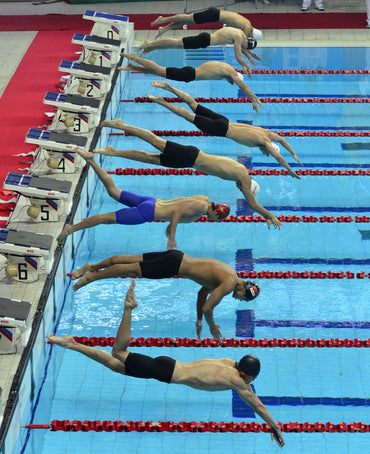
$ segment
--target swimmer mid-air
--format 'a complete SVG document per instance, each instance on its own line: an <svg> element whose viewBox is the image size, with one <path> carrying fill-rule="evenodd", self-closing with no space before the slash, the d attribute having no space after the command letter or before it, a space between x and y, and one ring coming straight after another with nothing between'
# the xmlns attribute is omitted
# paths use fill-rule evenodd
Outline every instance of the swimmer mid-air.
<svg viewBox="0 0 370 454"><path fill-rule="evenodd" d="M248 354L244 356L237 362L229 358L211 359L202 359L185 363L166 356L161 356L154 358L144 355L130 352L128 349L131 338L131 326L132 310L138 305L134 291L135 284L133 280L125 297L124 310L111 353L104 350L77 343L72 336L58 337L50 334L46 336L51 343L82 354L115 372L124 375L145 379L153 379L170 384L181 384L196 389L206 391L216 391L235 390L241 398L245 402L270 426L271 437L281 448L285 444L281 430L264 405L256 395L250 384L258 375L260 371L260 361L256 356Z"/></svg>
<svg viewBox="0 0 370 454"><path fill-rule="evenodd" d="M211 7L205 10L193 13L183 14L178 14L166 17L160 16L150 24L152 26L160 25L168 23L163 27L159 27L156 37L157 38L170 30L181 27L185 25L210 23L211 22L221 22L230 27L238 28L243 31L246 36L251 37L258 41L262 36L261 31L253 27L250 21L242 15L235 12L223 10L213 7Z"/></svg>
<svg viewBox="0 0 370 454"><path fill-rule="evenodd" d="M152 61L138 56L134 53L128 54L122 53L123 56L130 60L134 61L137 65L130 63L126 66L118 67L119 70L130 71L139 71L147 74L151 74L168 79L186 82L206 80L220 80L224 79L229 83L237 85L242 92L252 101L253 109L258 113L260 107L264 107L259 99L247 85L243 81L243 76L239 73L230 65L224 62L214 61L208 61L195 68L190 66L186 66L182 68L170 67L163 67Z"/></svg>
<svg viewBox="0 0 370 454"><path fill-rule="evenodd" d="M112 224L135 225L157 220L170 222L166 230L166 235L168 239L167 249L172 249L177 247L175 237L178 223L190 223L200 218L200 216L205 215L211 220L221 220L228 216L230 209L227 204L213 204L208 197L203 195L197 195L185 197L181 197L169 200L156 199L148 196L143 196L127 191L122 191L115 185L111 176L103 169L98 165L94 159L94 154L87 151L79 147L74 150L94 169L96 174L105 187L109 195L115 200L129 207L113 212L91 216L76 224L72 225L66 224L58 238L59 242L69 235L79 230L93 227L102 224Z"/></svg>
<svg viewBox="0 0 370 454"><path fill-rule="evenodd" d="M282 224L277 217L270 212L257 202L254 196L260 188L255 181L251 179L248 171L245 166L228 157L207 154L193 146L185 146L162 138L157 136L148 130L125 124L120 120L108 120L101 123L101 127L108 127L123 130L147 142L160 151L161 153L151 153L139 150L116 150L111 146L101 149L95 149L94 152L124 158L156 165L162 165L166 167L179 168L184 168L191 167L208 174L226 180L235 181L238 187L242 192L252 210L256 211L266 219L269 229L272 224L276 228L280 228Z"/></svg>
<svg viewBox="0 0 370 454"><path fill-rule="evenodd" d="M219 325L215 323L213 316L213 310L225 296L231 293L233 298L242 301L250 301L259 295L259 287L254 281L244 281L239 278L236 272L232 267L217 259L192 257L178 250L171 250L163 252L156 252L133 255L117 255L106 259L96 264L88 263L71 274L73 280L79 279L73 286L73 290L76 291L86 285L101 279L118 278L123 276L140 277L151 279L161 279L181 275L197 283L202 286L198 293L197 304L197 319L196 326L198 338L201 334L203 314L209 326L212 336L221 340Z"/></svg>
<svg viewBox="0 0 370 454"><path fill-rule="evenodd" d="M152 85L169 91L182 100L190 107L193 112L190 112L184 108L168 102L162 97L156 97L148 95L150 100L165 107L172 112L180 116L193 124L202 131L210 135L226 137L231 139L240 144L250 147L257 147L267 156L272 155L282 166L286 168L291 176L295 178L300 179L280 153L278 146L272 143L272 141L279 143L291 153L293 157L299 164L303 165L292 148L284 138L273 132L268 129L242 123L236 123L229 120L224 116L216 113L209 109L199 104L187 93L173 87L168 82L154 81Z"/></svg>
<svg viewBox="0 0 370 454"><path fill-rule="evenodd" d="M241 30L231 27L225 27L213 33L203 32L195 36L188 36L181 38L168 38L151 41L147 40L138 47L138 51L141 51L140 56L148 53L154 50L175 48L194 49L205 48L211 46L218 46L233 45L236 59L248 76L251 77L251 67L245 60L242 55L243 53L254 66L255 64L255 59L261 60L259 56L249 50L256 47L257 42L252 38L248 38Z"/></svg>

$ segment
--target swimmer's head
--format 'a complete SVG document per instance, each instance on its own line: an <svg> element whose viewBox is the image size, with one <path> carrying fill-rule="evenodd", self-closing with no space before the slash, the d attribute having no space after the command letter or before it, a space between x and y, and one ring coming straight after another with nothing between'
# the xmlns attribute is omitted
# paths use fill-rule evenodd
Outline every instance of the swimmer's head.
<svg viewBox="0 0 370 454"><path fill-rule="evenodd" d="M244 292L245 298L243 298L247 301L251 301L256 298L259 294L260 293L260 289L258 285L253 281L247 281L245 282L244 283Z"/></svg>
<svg viewBox="0 0 370 454"><path fill-rule="evenodd" d="M240 360L237 364L236 362L236 367L238 371L243 373L243 374L251 376L254 380L258 375L261 367L259 359L254 355L249 354L244 356Z"/></svg>
<svg viewBox="0 0 370 454"><path fill-rule="evenodd" d="M251 191L254 196L257 195L260 190L260 187L257 182L252 179L251 180Z"/></svg>
<svg viewBox="0 0 370 454"><path fill-rule="evenodd" d="M228 216L230 212L230 207L226 204L216 204L216 205L212 203L212 209L217 213L218 219L222 220Z"/></svg>
<svg viewBox="0 0 370 454"><path fill-rule="evenodd" d="M247 48L250 49L254 49L257 45L257 40L253 38L249 37L248 36L248 41Z"/></svg>
<svg viewBox="0 0 370 454"><path fill-rule="evenodd" d="M257 29L258 28L253 28L252 37L253 35L254 40L258 41L258 40L262 38L262 34L261 30Z"/></svg>
<svg viewBox="0 0 370 454"><path fill-rule="evenodd" d="M271 143L273 148L277 151L276 152L280 153L280 147L274 143Z"/></svg>

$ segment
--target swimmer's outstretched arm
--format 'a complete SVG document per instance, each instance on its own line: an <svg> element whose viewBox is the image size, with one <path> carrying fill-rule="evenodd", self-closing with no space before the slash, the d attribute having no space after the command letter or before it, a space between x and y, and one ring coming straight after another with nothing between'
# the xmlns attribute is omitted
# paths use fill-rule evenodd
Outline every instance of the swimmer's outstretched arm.
<svg viewBox="0 0 370 454"><path fill-rule="evenodd" d="M243 178L241 181L237 182L237 186L242 192L249 205L252 210L256 211L266 219L269 230L271 225L279 229L283 225L274 214L270 212L257 202L250 188L251 184L249 174L247 178Z"/></svg>
<svg viewBox="0 0 370 454"><path fill-rule="evenodd" d="M248 76L250 79L252 76L251 69L250 65L246 62L242 55L242 46L241 48L242 43L242 39L238 35L234 40L234 51L236 59L245 72Z"/></svg>
<svg viewBox="0 0 370 454"><path fill-rule="evenodd" d="M271 143L265 145L265 147L272 156L287 170L292 177L299 179L301 179L299 175L297 175L285 159L279 152L275 150Z"/></svg>
<svg viewBox="0 0 370 454"><path fill-rule="evenodd" d="M240 386L238 381L236 385L233 388L246 403L270 426L271 434L271 441L275 440L279 447L283 447L285 444L280 427L275 421L265 406L255 394L253 391L251 386L247 384Z"/></svg>
<svg viewBox="0 0 370 454"><path fill-rule="evenodd" d="M259 106L263 108L263 104L250 88L242 81L240 79L238 76L236 71L234 71L230 76L235 84L239 87L242 92L252 100L253 110L255 110L258 114L259 110Z"/></svg>
<svg viewBox="0 0 370 454"><path fill-rule="evenodd" d="M284 138L277 134L271 131L270 132L270 136L272 141L276 142L281 143L283 147L287 149L292 155L293 157L297 162L303 166L304 166L302 162L299 159L297 155L294 151L290 145Z"/></svg>

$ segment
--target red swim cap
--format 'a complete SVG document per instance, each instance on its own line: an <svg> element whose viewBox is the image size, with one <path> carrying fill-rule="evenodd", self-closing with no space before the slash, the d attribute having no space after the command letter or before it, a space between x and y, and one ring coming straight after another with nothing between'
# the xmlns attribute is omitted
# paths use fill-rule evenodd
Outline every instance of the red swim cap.
<svg viewBox="0 0 370 454"><path fill-rule="evenodd" d="M225 218L229 215L230 211L230 207L226 204L216 204L215 206L215 210L218 216L221 220Z"/></svg>

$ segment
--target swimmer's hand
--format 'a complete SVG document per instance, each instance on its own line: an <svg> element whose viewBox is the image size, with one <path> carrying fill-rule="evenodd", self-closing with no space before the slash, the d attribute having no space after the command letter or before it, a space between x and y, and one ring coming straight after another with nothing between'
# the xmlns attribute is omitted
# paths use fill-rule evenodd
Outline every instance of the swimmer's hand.
<svg viewBox="0 0 370 454"><path fill-rule="evenodd" d="M288 172L290 173L289 174L294 178L296 178L300 180L301 178L297 173L292 170Z"/></svg>
<svg viewBox="0 0 370 454"><path fill-rule="evenodd" d="M255 110L258 114L259 110L259 106L263 108L264 107L262 103L259 99L260 98L254 98L256 99L252 99L253 110Z"/></svg>
<svg viewBox="0 0 370 454"><path fill-rule="evenodd" d="M175 239L169 238L167 244L167 250L177 249L175 248L177 248L177 244Z"/></svg>
<svg viewBox="0 0 370 454"><path fill-rule="evenodd" d="M283 224L276 216L272 215L271 217L267 218L266 217L266 221L268 225L268 229L270 229L270 226L273 225L276 230L277 227L280 231L280 227L284 225Z"/></svg>
<svg viewBox="0 0 370 454"><path fill-rule="evenodd" d="M210 326L210 331L214 339L221 340L221 336L220 327L218 324L214 324L211 328Z"/></svg>
<svg viewBox="0 0 370 454"><path fill-rule="evenodd" d="M295 152L293 155L293 158L302 166L303 166L305 165L301 162Z"/></svg>
<svg viewBox="0 0 370 454"><path fill-rule="evenodd" d="M261 57L254 52L248 49L247 51L247 55L246 55L250 62L255 66L256 62L255 64L254 59L261 61Z"/></svg>
<svg viewBox="0 0 370 454"><path fill-rule="evenodd" d="M276 427L270 427L271 433L271 442L276 441L277 445L282 448L285 444L285 442L283 438L281 430L279 426L274 426Z"/></svg>
<svg viewBox="0 0 370 454"><path fill-rule="evenodd" d="M197 320L196 325L196 329L197 337L199 338L201 337L202 325L202 320Z"/></svg>
<svg viewBox="0 0 370 454"><path fill-rule="evenodd" d="M243 65L243 70L245 74L247 74L250 79L252 78L252 74L251 67L248 65L244 66Z"/></svg>

